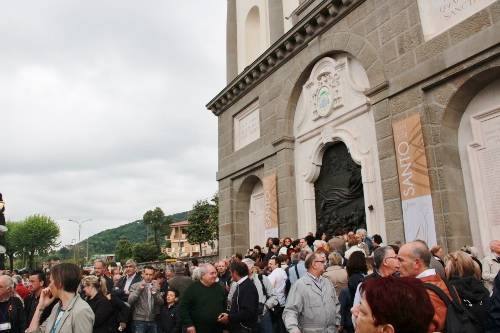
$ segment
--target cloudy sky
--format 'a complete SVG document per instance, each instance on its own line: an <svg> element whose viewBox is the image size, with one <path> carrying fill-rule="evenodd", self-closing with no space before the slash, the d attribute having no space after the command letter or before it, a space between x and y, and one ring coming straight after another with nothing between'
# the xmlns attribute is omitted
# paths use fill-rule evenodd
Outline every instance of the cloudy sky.
<svg viewBox="0 0 500 333"><path fill-rule="evenodd" d="M94 233L139 219L146 210L159 206L168 214L189 210L196 199L210 198L217 188L215 174L217 166L217 118L203 106L225 86L225 32L226 0L184 0L114 1L34 0L4 2L0 11L0 155L0 189L6 203L6 219L18 221L31 214L38 213L49 215L61 225L61 240L64 245L78 238L77 227L66 219L93 219L82 227L82 239Z"/></svg>

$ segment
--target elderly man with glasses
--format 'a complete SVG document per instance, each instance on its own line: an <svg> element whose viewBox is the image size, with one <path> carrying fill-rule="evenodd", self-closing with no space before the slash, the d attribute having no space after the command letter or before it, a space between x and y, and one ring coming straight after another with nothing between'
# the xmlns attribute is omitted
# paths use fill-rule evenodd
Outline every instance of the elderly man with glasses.
<svg viewBox="0 0 500 333"><path fill-rule="evenodd" d="M340 305L334 287L330 281L322 276L325 271L325 267L327 261L324 253L315 252L311 254L306 258L305 265L307 272L303 277L293 284L288 296L283 314L283 319L287 332L294 333L336 333L340 322Z"/></svg>

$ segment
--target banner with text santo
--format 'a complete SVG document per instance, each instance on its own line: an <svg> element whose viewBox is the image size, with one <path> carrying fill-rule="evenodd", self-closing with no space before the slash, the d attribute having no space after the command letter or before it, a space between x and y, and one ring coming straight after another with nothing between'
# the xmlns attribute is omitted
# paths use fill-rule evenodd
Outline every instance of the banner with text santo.
<svg viewBox="0 0 500 333"><path fill-rule="evenodd" d="M421 125L419 114L415 114L404 119L392 122L393 129L400 188L404 224L405 238L407 242L417 239L425 240L429 246L436 245L436 233L429 178Z"/></svg>

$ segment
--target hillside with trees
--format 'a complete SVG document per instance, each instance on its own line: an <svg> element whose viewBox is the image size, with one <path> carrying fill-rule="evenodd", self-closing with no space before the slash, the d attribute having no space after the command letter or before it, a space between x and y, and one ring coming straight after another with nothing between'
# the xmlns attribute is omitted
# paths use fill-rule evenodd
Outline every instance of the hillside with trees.
<svg viewBox="0 0 500 333"><path fill-rule="evenodd" d="M96 254L115 253L117 242L121 239L125 238L131 243L144 243L149 239L154 237L154 231L150 228L146 227L142 220L139 220L111 229L100 232L88 238L89 256ZM175 222L187 219L188 212L182 212L167 216L169 222ZM80 244L82 249L86 250L87 244L87 240L83 240ZM160 244L164 244L165 240L159 238Z"/></svg>

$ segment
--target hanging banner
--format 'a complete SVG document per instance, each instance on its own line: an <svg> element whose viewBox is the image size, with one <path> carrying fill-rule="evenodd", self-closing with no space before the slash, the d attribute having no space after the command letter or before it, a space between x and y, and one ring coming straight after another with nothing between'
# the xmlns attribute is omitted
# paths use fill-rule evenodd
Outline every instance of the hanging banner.
<svg viewBox="0 0 500 333"><path fill-rule="evenodd" d="M278 237L278 230L277 199L277 194L276 185L277 187L276 174L274 173L268 176L264 177L263 181L263 185L265 202L265 237Z"/></svg>
<svg viewBox="0 0 500 333"><path fill-rule="evenodd" d="M393 129L400 188L406 243L418 239L426 241L429 246L436 245L436 233L429 178L421 125L419 114L415 114L402 120L393 122Z"/></svg>

